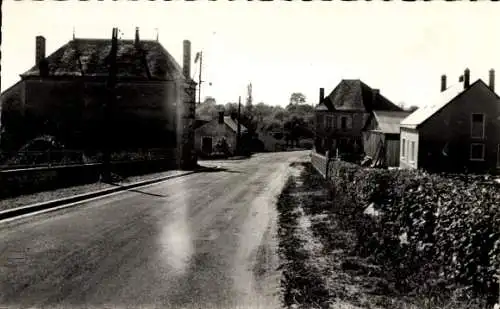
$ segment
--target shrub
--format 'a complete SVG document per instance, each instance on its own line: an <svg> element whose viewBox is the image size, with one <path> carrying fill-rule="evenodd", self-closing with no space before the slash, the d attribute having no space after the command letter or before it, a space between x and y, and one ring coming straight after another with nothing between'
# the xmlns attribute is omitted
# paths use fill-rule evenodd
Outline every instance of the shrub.
<svg viewBox="0 0 500 309"><path fill-rule="evenodd" d="M500 194L497 187L485 182L483 177L448 177L412 170L387 170L364 168L354 164L340 161L330 163L329 172L334 204L332 211L344 213L346 222L353 225L356 229L358 238L357 253L373 256L391 274L403 292L412 291L416 293L435 291L440 294L445 290L452 290L464 285L467 292L473 295L488 295L491 302L498 296L498 282L494 275L500 267ZM363 213L368 206L376 212L376 216Z"/></svg>

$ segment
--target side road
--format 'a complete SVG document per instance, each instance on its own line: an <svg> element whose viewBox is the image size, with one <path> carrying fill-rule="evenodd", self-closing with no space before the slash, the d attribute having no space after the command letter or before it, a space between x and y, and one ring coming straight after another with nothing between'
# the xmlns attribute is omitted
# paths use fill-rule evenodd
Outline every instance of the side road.
<svg viewBox="0 0 500 309"><path fill-rule="evenodd" d="M205 167L201 167L195 170L189 171L172 170L164 172L131 177L116 183L96 183L37 193L24 196L0 200L0 220L4 220L36 212L46 211L50 211L73 206L77 203L86 200L103 196L110 194L135 188L159 182L178 177L184 176L209 169Z"/></svg>

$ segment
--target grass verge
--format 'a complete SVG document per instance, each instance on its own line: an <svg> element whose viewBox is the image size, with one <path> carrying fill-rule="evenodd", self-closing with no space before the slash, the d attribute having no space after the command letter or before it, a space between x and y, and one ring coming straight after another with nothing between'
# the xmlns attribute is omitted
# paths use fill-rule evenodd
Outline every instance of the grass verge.
<svg viewBox="0 0 500 309"><path fill-rule="evenodd" d="M283 306L291 308L391 308L422 309L426 308L481 309L487 307L479 300L458 300L451 298L441 299L432 295L403 295L396 287L390 273L383 271L383 265L378 265L373 257L359 255L356 225L351 223L357 219L349 216L349 211L335 206L332 202L331 193L324 180L314 169L310 163L295 163L291 165L292 174L278 200L278 219L280 266L282 272L281 289Z"/></svg>

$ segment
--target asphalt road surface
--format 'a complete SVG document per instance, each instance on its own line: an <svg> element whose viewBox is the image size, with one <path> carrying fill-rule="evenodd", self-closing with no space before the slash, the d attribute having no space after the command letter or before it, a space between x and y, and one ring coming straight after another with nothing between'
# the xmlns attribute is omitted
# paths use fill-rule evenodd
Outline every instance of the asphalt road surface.
<svg viewBox="0 0 500 309"><path fill-rule="evenodd" d="M195 174L86 202L79 206L0 224L0 307L61 308L154 308L279 308L279 274L277 270L275 201L289 173L289 163L295 159L308 157L309 152L290 152L286 153L260 154L247 160L202 162L206 166L220 166L213 171Z"/></svg>

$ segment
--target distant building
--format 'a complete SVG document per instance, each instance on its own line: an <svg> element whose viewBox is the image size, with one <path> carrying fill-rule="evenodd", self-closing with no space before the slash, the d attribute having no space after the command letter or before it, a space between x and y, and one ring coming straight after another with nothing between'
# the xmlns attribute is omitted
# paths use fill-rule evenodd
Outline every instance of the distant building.
<svg viewBox="0 0 500 309"><path fill-rule="evenodd" d="M370 156L374 165L374 166L391 167L399 167L400 149L400 122L411 113L407 111L373 111L368 120L363 130L363 144L365 155Z"/></svg>
<svg viewBox="0 0 500 309"><path fill-rule="evenodd" d="M237 120L233 119L229 116L224 116L224 112L219 112L218 117L202 125L196 129L195 136L195 148L198 154L202 156L209 156L216 152L216 145L224 139L228 146L229 151L231 155L235 154L237 145L237 139L238 125ZM248 129L244 126L240 124L240 128L242 136L248 132Z"/></svg>
<svg viewBox="0 0 500 309"><path fill-rule="evenodd" d="M401 138L400 168L415 168L438 172L497 172L500 168L500 99L494 91L494 71L490 70L490 85L485 84L480 78L470 85L470 73L467 68L463 77L463 82L450 87L446 86L446 76L442 76L441 83L441 93L433 100L429 100L425 106L421 107L411 114L401 122Z"/></svg>
<svg viewBox="0 0 500 309"><path fill-rule="evenodd" d="M109 107L110 111L107 117L104 113L104 104L110 104L110 93L106 88L109 72L109 59L112 43L111 39L73 39L46 57L45 52L45 38L40 36L36 37L36 65L21 75L21 80L2 94L2 116L1 149L6 150L17 150L30 140L44 134L53 136L67 148L75 149L98 150L105 146L115 149L160 148L180 147L185 160L195 160L193 149L194 143L194 126L195 92L196 84L190 77L190 41L184 41L184 70L159 42L151 40L140 40L138 28L134 40L118 40L116 61L117 67L117 82L114 95L116 100ZM104 139L105 132L109 133L109 137Z"/></svg>
<svg viewBox="0 0 500 309"><path fill-rule="evenodd" d="M324 97L324 89L320 88L320 103L315 107L316 121L316 134L315 147L318 152L323 153L328 150L333 155L338 151L341 154L363 154L362 131L368 119L374 110L385 111L401 111L402 109L381 95L378 89L373 89L359 80L342 80L332 92L326 97Z"/></svg>

